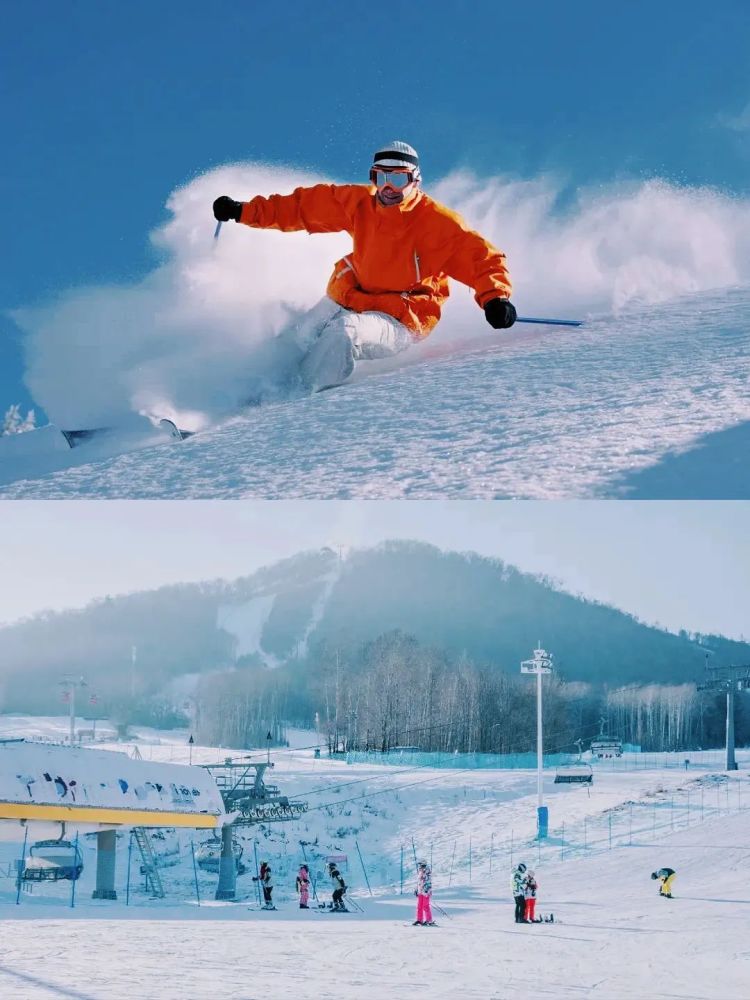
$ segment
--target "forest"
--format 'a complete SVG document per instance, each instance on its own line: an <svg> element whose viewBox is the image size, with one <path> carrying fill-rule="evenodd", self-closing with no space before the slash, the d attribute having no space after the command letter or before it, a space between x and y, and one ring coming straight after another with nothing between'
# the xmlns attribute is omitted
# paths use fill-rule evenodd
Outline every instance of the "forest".
<svg viewBox="0 0 750 1000"><path fill-rule="evenodd" d="M191 707L199 741L239 747L263 746L269 729L277 741L288 723L317 729L331 750L370 749L385 751L396 746L414 746L426 751L506 753L521 753L535 750L536 713L534 680L474 662L465 655L453 659L440 650L424 646L413 637L396 630L347 653L324 643L314 651L314 670L227 670L200 681ZM545 753L576 752L579 739L585 750L604 724L606 731L647 751L672 751L721 746L724 739L725 697L713 691L699 691L695 683L630 685L614 688L566 679L554 673L544 680L544 717ZM737 744L750 741L750 697L737 697Z"/></svg>

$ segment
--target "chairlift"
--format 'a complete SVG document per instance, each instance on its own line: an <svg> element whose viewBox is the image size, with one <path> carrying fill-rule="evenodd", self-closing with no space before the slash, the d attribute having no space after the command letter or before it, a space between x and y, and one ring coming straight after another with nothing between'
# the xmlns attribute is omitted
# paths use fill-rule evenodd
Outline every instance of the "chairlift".
<svg viewBox="0 0 750 1000"><path fill-rule="evenodd" d="M566 783L593 784L593 772L591 766L584 762L577 761L564 765L558 767L555 774L554 783Z"/></svg>
<svg viewBox="0 0 750 1000"><path fill-rule="evenodd" d="M23 882L35 882L64 880L77 881L83 870L83 858L80 850L75 843L65 840L41 840L31 846L20 877Z"/></svg>
<svg viewBox="0 0 750 1000"><path fill-rule="evenodd" d="M599 759L621 757L623 752L621 740L612 738L602 738L591 741L590 750L592 757Z"/></svg>
<svg viewBox="0 0 750 1000"><path fill-rule="evenodd" d="M221 838L212 838L201 843L195 853L196 863L202 870L218 874L220 869L222 846ZM232 837L232 849L234 857L236 871L238 875L242 874L247 870L241 859L244 851L243 846L238 839Z"/></svg>
<svg viewBox="0 0 750 1000"><path fill-rule="evenodd" d="M605 717L600 717L600 730L596 738L591 741L590 748L591 756L600 759L621 757L623 752L621 740L611 736L605 731L607 727Z"/></svg>

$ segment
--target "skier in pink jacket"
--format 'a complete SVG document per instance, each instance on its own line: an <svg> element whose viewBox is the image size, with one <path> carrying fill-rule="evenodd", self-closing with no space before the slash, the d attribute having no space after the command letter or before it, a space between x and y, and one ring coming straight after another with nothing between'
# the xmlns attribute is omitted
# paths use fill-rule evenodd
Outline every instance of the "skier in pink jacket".
<svg viewBox="0 0 750 1000"><path fill-rule="evenodd" d="M309 908L309 894L310 878L307 864L301 864L299 870L296 880L296 886L300 901L299 904L300 908Z"/></svg>
<svg viewBox="0 0 750 1000"><path fill-rule="evenodd" d="M414 926L435 926L432 916L430 901L432 891L431 870L426 861L420 861L418 865L417 886L415 890L415 894L417 898L417 918L414 922Z"/></svg>

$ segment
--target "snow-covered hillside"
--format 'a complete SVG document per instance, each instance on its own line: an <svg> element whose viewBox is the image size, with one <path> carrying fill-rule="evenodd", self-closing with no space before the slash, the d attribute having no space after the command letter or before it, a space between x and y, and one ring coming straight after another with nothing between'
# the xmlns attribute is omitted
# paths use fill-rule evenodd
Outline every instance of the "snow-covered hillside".
<svg viewBox="0 0 750 1000"><path fill-rule="evenodd" d="M576 996L737 1000L746 996L750 957L744 937L750 910L743 871L750 848L748 771L722 775L719 754L691 754L686 770L681 754L659 769L635 757L595 766L593 788L545 783L553 830L544 847L534 842L535 772L446 770L346 764L313 756L314 734L295 733L295 750L275 752L273 778L286 795L308 798L309 810L298 823L255 826L240 832L251 871L238 878L238 902L214 903L215 876L199 872L200 907L196 898L189 833L165 836L164 900L151 900L144 892L133 861L129 907L125 899L127 836L119 842L118 902L91 901L95 865L93 843L83 846L86 866L72 910L69 883L22 893L18 907L12 878L0 879L0 922L4 943L0 985L11 996L71 995L81 1000L115 1000L127 997L194 1000L217 994L238 998L314 998L332 991L346 997L529 998ZM345 872L354 902L363 909L343 916L298 910L293 884L298 864L307 857L321 900L331 895L323 872L327 855L346 854ZM509 890L510 867L522 860L538 871L540 913L555 912L555 924L515 926ZM432 861L438 928L412 928L414 859L418 855ZM137 744L144 759L187 760L185 734L152 732ZM271 862L275 875L277 912L259 912L252 875L255 855ZM678 871L674 900L661 900L649 873L665 864ZM10 874L21 845L3 845L0 869ZM228 751L194 747L193 761L215 761ZM89 957L106 946L107 962L93 963ZM20 718L5 728L6 733L25 725ZM747 768L750 753L744 751L739 766Z"/></svg>
<svg viewBox="0 0 750 1000"><path fill-rule="evenodd" d="M84 445L68 453L19 465L6 457L0 470L1 497L349 498L400 497L563 498L570 497L743 498L750 496L750 474L745 458L750 437L750 292L739 289L640 308L632 303L620 316L593 320L581 329L519 327L501 336L487 330L461 346L424 343L394 371L365 372L354 384L307 399L276 403L248 411L179 444L165 442L122 454L111 454L115 444Z"/></svg>

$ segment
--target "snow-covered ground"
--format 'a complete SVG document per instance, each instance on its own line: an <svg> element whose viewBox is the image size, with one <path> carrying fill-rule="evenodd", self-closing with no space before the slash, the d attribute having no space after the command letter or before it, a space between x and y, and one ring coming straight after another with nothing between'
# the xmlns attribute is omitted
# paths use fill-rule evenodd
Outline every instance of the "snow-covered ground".
<svg viewBox="0 0 750 1000"><path fill-rule="evenodd" d="M398 360L396 370L367 372L351 385L307 399L278 403L251 410L180 444L167 443L114 455L109 445L87 446L21 467L6 458L0 471L1 497L345 498L452 497L475 498L750 498L750 468L746 460L750 436L750 294L746 288L695 296L641 309L633 305L620 316L590 320L582 329L518 327L504 335L481 330L476 340L444 344L438 336Z"/></svg>
<svg viewBox="0 0 750 1000"><path fill-rule="evenodd" d="M73 909L68 883L23 892L18 907L11 869L22 845L0 846L0 923L3 935L0 995L26 998L65 997L93 1000L127 997L191 1000L218 995L229 998L385 997L486 998L585 996L611 998L745 998L750 977L750 951L745 937L750 911L746 872L750 849L748 751L740 752L740 773L720 773L719 755L691 753L689 768L638 767L634 757L615 767L594 765L593 788L544 782L552 832L544 847L534 842L535 772L446 770L347 764L313 756L314 733L296 732L293 749L274 751L272 780L287 796L306 799L310 807L299 822L246 828L241 839L252 871L255 854L273 864L278 912L259 913L250 871L238 878L238 902L214 902L215 876L199 872L200 907L196 898L190 841L199 844L200 835L168 834L158 846L177 862L161 872L168 898L152 901L144 891L133 854L129 906L126 902L127 836L120 838L116 902L91 901L95 864L93 841L84 839L84 870ZM347 854L346 878L363 911L341 916L297 909L293 886L297 865L307 857L321 898L330 895L322 871L330 853ZM538 871L541 913L555 913L555 924L515 926L508 889L511 864L523 860ZM432 860L438 928L412 928L414 856ZM136 744L144 758L188 760L185 733L160 734L152 730ZM674 900L660 900L649 872L666 864L678 871ZM230 751L195 747L192 762L221 761ZM22 731L24 718L3 719L2 731Z"/></svg>

